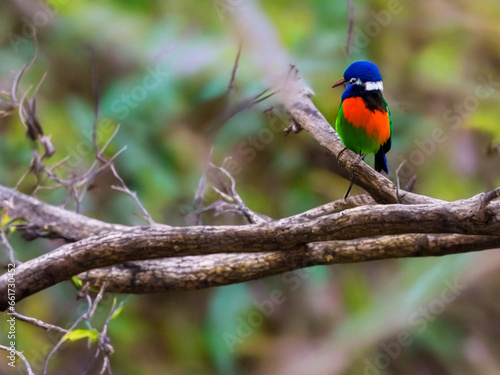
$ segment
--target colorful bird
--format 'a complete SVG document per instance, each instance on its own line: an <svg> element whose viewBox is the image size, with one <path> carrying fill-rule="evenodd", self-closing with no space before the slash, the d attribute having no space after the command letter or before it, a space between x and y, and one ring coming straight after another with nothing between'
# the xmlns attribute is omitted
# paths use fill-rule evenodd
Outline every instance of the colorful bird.
<svg viewBox="0 0 500 375"><path fill-rule="evenodd" d="M381 75L376 65L367 61L359 61L351 64L344 73L344 77L335 82L332 88L345 84L345 90L342 95L342 100L336 122L336 130L345 146L358 154L365 155L371 153L375 154L375 169L378 173L383 170L388 174L389 170L385 154L391 149L391 142L392 122L389 108L382 94L383 90L383 84ZM348 196L352 182L346 194Z"/></svg>

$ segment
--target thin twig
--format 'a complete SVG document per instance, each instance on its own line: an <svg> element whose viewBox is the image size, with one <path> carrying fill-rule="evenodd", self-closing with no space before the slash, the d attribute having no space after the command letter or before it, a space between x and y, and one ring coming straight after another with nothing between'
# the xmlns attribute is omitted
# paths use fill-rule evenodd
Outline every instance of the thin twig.
<svg viewBox="0 0 500 375"><path fill-rule="evenodd" d="M29 71L37 59L39 54L39 48L38 41L36 33L36 28L33 28L33 40L35 49L34 54L32 59L26 68L26 71Z"/></svg>
<svg viewBox="0 0 500 375"><path fill-rule="evenodd" d="M97 176L103 171L109 167L113 166L115 160L120 154L126 150L126 146L125 146L114 154L109 160L103 159L103 164L97 170L93 171L93 170L97 165L97 160L94 161L88 171L84 174L78 178L79 182L77 180L70 185L74 185L75 188L80 188L80 191L76 197L77 203L81 203L88 189Z"/></svg>
<svg viewBox="0 0 500 375"><path fill-rule="evenodd" d="M33 93L33 97L35 97L38 92L38 91L40 88L48 73L46 72L45 71L42 77L39 82L35 88L34 92Z"/></svg>
<svg viewBox="0 0 500 375"><path fill-rule="evenodd" d="M56 344L52 349L47 356L44 364L43 375L47 375L48 365L51 358L57 351L62 344L63 344L65 337L64 335ZM82 314L84 315L79 316L76 320L68 330L70 332L73 330L84 320L87 313ZM87 295L86 297L88 305L88 310L89 312L92 307L92 302L91 297Z"/></svg>
<svg viewBox="0 0 500 375"><path fill-rule="evenodd" d="M103 328L99 336L99 348L95 355L98 355L99 351L102 351L104 356L103 360L103 364L100 373L101 375L105 373L107 369L108 374L112 374L110 363L109 356L113 354L114 350L110 343L110 339L107 335L107 330L111 319L117 310L121 307L121 302L117 307L116 303L116 299L113 299L113 303L109 313L103 326Z"/></svg>
<svg viewBox="0 0 500 375"><path fill-rule="evenodd" d="M16 76L13 82L11 89L11 94L10 92L12 103L13 101L13 106L15 107L19 106L19 103L17 99L17 94L19 83L23 75L26 70L26 65L23 65L23 66Z"/></svg>
<svg viewBox="0 0 500 375"><path fill-rule="evenodd" d="M87 320L91 318L94 314L96 310L98 303L101 301L104 294L106 283L103 283L91 307L86 315L84 315L84 319Z"/></svg>
<svg viewBox="0 0 500 375"><path fill-rule="evenodd" d="M120 128L120 124L117 124L116 128L115 129L112 134L105 143L101 150L100 149L100 154L103 154L104 152L107 148L113 139L114 139L118 132Z"/></svg>
<svg viewBox="0 0 500 375"><path fill-rule="evenodd" d="M233 67L230 80L227 89L227 93L228 95L233 91L235 79L241 53L242 46L241 42L239 45L237 54Z"/></svg>
<svg viewBox="0 0 500 375"><path fill-rule="evenodd" d="M352 43L353 37L353 15L354 11L353 2L352 0L347 0L348 6L348 28L347 33L346 48L346 52L347 56L350 56L351 52Z"/></svg>
<svg viewBox="0 0 500 375"><path fill-rule="evenodd" d="M28 372L28 375L35 375L32 370L27 360L24 356L22 352L15 350L14 351L18 357L22 360L25 365ZM7 347L3 345L0 345L0 349L5 350L8 352L12 351Z"/></svg>
<svg viewBox="0 0 500 375"><path fill-rule="evenodd" d="M113 299L113 303L109 313L107 317L102 330L99 335L96 352L90 364L89 362L88 370L83 373L86 374L91 370L98 359L101 352L103 352L103 364L101 368L100 374L104 374L107 369L108 374L112 374L110 365L109 356L115 351L110 343L110 339L107 335L107 328L112 317L116 310L116 299ZM101 292L103 292L105 288L105 285L103 285L100 290L101 298L102 298ZM95 301L93 305L96 305Z"/></svg>
<svg viewBox="0 0 500 375"><path fill-rule="evenodd" d="M485 193L484 192L480 201L479 208L479 210L483 210L485 208L489 205L491 201L499 197L500 197L500 187Z"/></svg>
<svg viewBox="0 0 500 375"><path fill-rule="evenodd" d="M72 331L84 320L89 320L94 314L98 304L102 298L105 288L106 282L101 287L98 294L93 302L91 298L88 294L85 296L87 301L88 305L87 311L76 319L76 320L68 330L68 333ZM43 375L47 375L48 364L51 358L63 343L65 339L65 336L62 336L61 338L52 349L47 356L44 364Z"/></svg>
<svg viewBox="0 0 500 375"><path fill-rule="evenodd" d="M30 317L25 316L20 314L16 312L10 314L14 316L18 319L34 325L39 327L47 331L57 331L63 334L65 334L69 331L65 329L64 328L41 321L41 320Z"/></svg>
<svg viewBox="0 0 500 375"><path fill-rule="evenodd" d="M0 234L2 242L9 252L9 260L11 264L15 264L15 257L14 250L10 243L4 230L2 226L0 226ZM5 212L2 216L2 219L5 214Z"/></svg>
<svg viewBox="0 0 500 375"><path fill-rule="evenodd" d="M398 198L398 202L399 200L399 199L400 193L399 195L400 187L400 182L399 173L402 167L405 165L406 161L407 160L403 160L400 164L396 170L396 195Z"/></svg>
<svg viewBox="0 0 500 375"><path fill-rule="evenodd" d="M142 204L138 198L136 192L131 191L127 186L122 178L117 171L114 164L110 164L110 168L112 172L115 177L120 183L122 187L111 186L111 188L116 190L121 191L131 196L134 200L141 211L143 218L151 225L156 224L149 213Z"/></svg>
<svg viewBox="0 0 500 375"><path fill-rule="evenodd" d="M192 217L190 220L192 225L202 225L202 216L204 204L204 200L206 187L206 179L207 181L206 171L209 165L207 165L198 183L198 185L194 195L193 204L193 208L194 212ZM211 156L214 148L212 144L207 159L209 161L211 160Z"/></svg>
<svg viewBox="0 0 500 375"><path fill-rule="evenodd" d="M97 66L94 51L89 47L89 51L91 66L91 72L92 86L94 103L94 118L92 130L92 141L95 155L97 160L104 162L104 160L99 150L98 143L97 135L98 131L98 124L100 108L99 107L99 92L98 85Z"/></svg>
<svg viewBox="0 0 500 375"><path fill-rule="evenodd" d="M29 71L38 57L39 51L38 43L36 35L36 28L33 28L33 37L35 49L33 57L28 65L24 65L17 75L15 79L11 88L11 99L15 106L21 106L17 99L17 92L20 80L25 72Z"/></svg>
<svg viewBox="0 0 500 375"><path fill-rule="evenodd" d="M235 202L239 212L250 222L248 223L256 224L265 223L273 220L269 218L266 219L248 208L236 191L235 186L235 180L225 168L216 166L210 162L207 172L207 176L212 184L212 188L223 198L231 203L231 201ZM229 185L220 179L222 174L230 181Z"/></svg>
<svg viewBox="0 0 500 375"><path fill-rule="evenodd" d="M21 100L18 105L18 111L19 117L23 126L24 126L27 131L28 129L26 122L26 118L24 116L24 103L27 96L29 92L32 88L31 84L22 96Z"/></svg>

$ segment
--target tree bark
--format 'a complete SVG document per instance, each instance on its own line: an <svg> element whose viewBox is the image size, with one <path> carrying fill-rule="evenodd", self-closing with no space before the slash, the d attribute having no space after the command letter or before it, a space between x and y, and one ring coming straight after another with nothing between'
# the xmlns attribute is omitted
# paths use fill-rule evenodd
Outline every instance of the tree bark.
<svg viewBox="0 0 500 375"><path fill-rule="evenodd" d="M295 70L288 67L289 60L272 28L257 9L254 2L243 2L231 12L234 28L248 50L254 55L272 89L278 92L294 127L303 129L328 151L354 182L369 193L324 205L298 215L271 222L238 226L207 226L173 227L162 225L135 227L106 223L53 206L0 185L0 204L8 213L9 217L22 219L27 224L18 228L31 237L59 237L71 242L16 267L15 280L16 302L75 275L99 288L105 281L108 292L145 293L177 289L196 289L245 281L313 265L358 262L381 259L416 256L437 256L500 247L500 201L490 202L499 195L499 189L464 200L449 202L400 190L387 178L373 170L354 153L343 146L337 134L311 101L312 92L300 78ZM7 308L8 274L0 275L0 311Z"/></svg>
<svg viewBox="0 0 500 375"><path fill-rule="evenodd" d="M191 290L219 286L262 278L311 266L361 262L384 259L407 257L437 256L484 250L500 246L500 236L478 236L449 234L406 234L344 241L331 241L309 244L284 251L280 250L273 252L227 254L159 259L144 261L134 261L115 266L91 270L78 275L81 280L88 281L94 288L99 288L106 282L106 290L113 292L141 294L174 290Z"/></svg>
<svg viewBox="0 0 500 375"><path fill-rule="evenodd" d="M408 205L398 204L388 205L374 204L338 210L338 205L331 204L297 216L282 219L274 222L236 226L208 226L174 227L158 225L147 227L119 227L115 231L111 225L35 201L30 197L6 188L1 188L2 204L13 219L16 214L31 212L28 207L33 206L37 213L37 218L32 220L42 226L43 230L53 230L52 234L77 240L16 267L16 302L39 291L86 271L126 263L118 268L86 273L80 277L100 284L106 271L120 285L132 282L140 270L141 279L161 274L158 266L163 265L167 274L178 268L184 282L177 282L177 286L191 289L243 281L311 265L351 262L417 255L442 255L452 253L487 249L500 245L500 202L491 202L498 194L500 189L478 195L469 199L452 202ZM142 264L129 262L167 257L172 259ZM6 273L0 277L0 289L6 290L9 277ZM68 220L74 220L81 227L81 236L75 234L76 225L63 225ZM0 295L0 310L7 309L7 293ZM210 268L216 275L216 282L207 282ZM117 270L123 271L123 279L116 276ZM40 224L50 218L50 225ZM163 280L163 285L170 285L168 280ZM59 219L54 212L62 213Z"/></svg>

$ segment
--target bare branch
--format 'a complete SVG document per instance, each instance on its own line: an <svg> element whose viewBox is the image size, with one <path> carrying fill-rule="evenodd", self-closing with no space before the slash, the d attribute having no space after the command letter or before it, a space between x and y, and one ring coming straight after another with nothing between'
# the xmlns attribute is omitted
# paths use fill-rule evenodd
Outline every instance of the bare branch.
<svg viewBox="0 0 500 375"><path fill-rule="evenodd" d="M102 156L99 150L97 135L98 130L99 110L99 95L97 69L97 65L95 55L95 51L89 47L88 50L90 58L91 68L91 75L93 96L94 102L93 101L94 109L94 118L92 130L92 142L96 159L104 163Z"/></svg>
<svg viewBox="0 0 500 375"><path fill-rule="evenodd" d="M131 196L134 200L141 211L143 218L151 225L155 225L155 223L148 211L147 211L138 198L136 193L130 190L125 183L117 171L115 165L112 163L110 167L116 179L117 178L122 187L112 186L113 189L121 191Z"/></svg>
<svg viewBox="0 0 500 375"><path fill-rule="evenodd" d="M336 158L340 166L343 167L352 178L355 184L365 189L378 203L396 203L398 199L395 185L388 179L381 174L377 172L363 161L353 152L345 148L337 134L323 116L316 108L307 96L303 96L290 105L289 110L292 117L295 121L324 147ZM439 200L432 198L403 191L400 191L400 197L401 203L409 204L424 203L432 203L439 202Z"/></svg>
<svg viewBox="0 0 500 375"><path fill-rule="evenodd" d="M14 316L18 319L39 327L47 331L56 331L61 333L64 334L68 332L69 331L61 327L47 323L35 318L25 316L20 314L16 312L12 313L9 314Z"/></svg>
<svg viewBox="0 0 500 375"><path fill-rule="evenodd" d="M9 241L3 227L0 224L0 233L1 241L6 248L8 249L9 253L9 260L11 264L15 264L16 261L15 256L14 250ZM0 221L2 221L4 216L4 214L3 213L0 217Z"/></svg>
<svg viewBox="0 0 500 375"><path fill-rule="evenodd" d="M103 328L99 336L98 345L98 349L96 353L96 358L101 351L103 354L103 363L101 369L100 374L103 374L107 372L111 375L111 370L109 356L113 354L114 350L111 344L110 345L111 340L107 335L107 329L113 314L121 307L116 305L116 299L113 299L113 304L103 326ZM104 283L102 290L104 290Z"/></svg>
<svg viewBox="0 0 500 375"><path fill-rule="evenodd" d="M297 223L306 222L309 220L318 218L329 214L341 212L348 209L363 206L374 205L378 203L368 194L361 194L359 195L350 196L346 199L342 199L325 204L296 215L289 218L290 222L295 222Z"/></svg>
<svg viewBox="0 0 500 375"><path fill-rule="evenodd" d="M291 57L288 57L268 20L263 17L256 4L252 2L246 2L237 7L230 13L233 20L232 24L239 36L254 55L257 63L263 71L272 88L279 91L282 103L290 114L292 123L296 129L303 128L326 149L337 161L340 167L344 168L355 184L363 188L379 203L398 203L395 184L362 161L351 150L347 150L339 157L341 151L345 148L336 132L314 105L311 100L312 91L300 77L296 69L290 70ZM402 191L400 195L401 203L410 204L435 203L440 200ZM260 32L251 32L258 29Z"/></svg>
<svg viewBox="0 0 500 375"><path fill-rule="evenodd" d="M217 202L208 207L221 212L229 210L241 213L253 224L237 226L203 226L175 227L156 225L133 192L128 189L116 169L113 158L105 161L101 156L105 147L99 152L97 142L98 97L95 92L96 106L93 133L96 160L84 175L65 180L57 176L53 169L45 168L38 154L34 154L32 166L38 178L47 178L68 189L77 202L81 202L91 181L103 170L109 167L122 186L117 188L133 197L151 226L129 227L105 223L45 204L33 198L0 186L0 205L6 209L10 217L24 220L26 225L17 227L34 236L57 236L73 241L16 267L16 302L53 285L77 275L89 285L100 287L100 292L94 301L83 291L88 304L87 312L79 317L71 329L92 316L104 291L147 293L157 291L197 289L255 279L308 266L413 256L435 256L500 247L500 202L492 200L499 196L499 189L460 201L448 202L400 190L388 179L376 172L351 151L345 149L337 134L311 101L312 93L293 66L289 67L289 60L266 21L255 9L255 3L249 2L236 7L231 14L239 34L257 58L266 74L270 88L220 112L218 127L232 116L277 92L290 118L294 131L305 130L325 148L353 180L368 193L327 204L297 215L279 220L267 220L248 208L236 191L234 178L224 169L208 164L205 176L228 203ZM107 339L107 326L114 310L113 305L100 337L96 358L105 353L101 372L110 371L108 357L113 351ZM20 111L20 117L30 117L36 131L35 102L28 101L28 112ZM202 204L207 181L203 176L195 200ZM228 93L233 90L240 53L238 52L228 87ZM6 292L0 295L0 310L7 307ZM0 291L6 288L8 277L4 274L0 278ZM63 342L62 338L47 358L44 373L51 357ZM14 94L24 69L13 84ZM24 108L28 90L22 97L20 107Z"/></svg>
<svg viewBox="0 0 500 375"><path fill-rule="evenodd" d="M351 51L353 36L353 20L354 10L353 1L351 0L347 0L348 8L348 28L347 32L346 49L346 55L349 56L351 55Z"/></svg>
<svg viewBox="0 0 500 375"><path fill-rule="evenodd" d="M85 297L87 301L88 305L86 312L79 316L69 329L66 331L70 332L76 328L81 322L85 320L89 320L94 314L98 304L101 300L103 295L106 283L104 283L100 288L100 290L93 302L91 298L88 294ZM52 349L47 356L44 364L43 375L47 375L48 364L52 356L56 353L59 348L63 343L65 339L65 336L62 336L61 338Z"/></svg>
<svg viewBox="0 0 500 375"><path fill-rule="evenodd" d="M14 350L15 354L22 360L26 367L28 374L29 375L35 375L32 370L29 364L29 363L21 351ZM11 351L10 348L7 347L3 345L0 345L0 349L10 352Z"/></svg>
<svg viewBox="0 0 500 375"><path fill-rule="evenodd" d="M191 255L204 255L224 252L229 253L283 251L295 248L310 242L359 239L368 241L367 237L404 234L409 233L482 235L493 236L496 241L500 228L500 202L492 202L483 209L479 209L486 195L480 194L469 199L446 203L411 205L381 205L361 206L330 214L320 216L303 223L297 223L295 218L286 218L275 222L256 225L206 227L202 226L188 227L172 227L155 225L150 227L134 227L116 232L107 232L65 245L51 252L21 264L16 270L16 301L87 270L130 261ZM0 310L7 307L6 295L0 297ZM6 286L7 276L0 277L0 290Z"/></svg>
<svg viewBox="0 0 500 375"><path fill-rule="evenodd" d="M113 231L122 230L129 227L117 224L110 224L83 216L43 202L37 199L0 185L0 206L7 210L9 217L13 219L21 219L40 229L42 231L49 232L56 236L72 241L78 240L107 231Z"/></svg>
<svg viewBox="0 0 500 375"><path fill-rule="evenodd" d="M254 224L264 223L272 221L272 219L256 213L249 209L235 190L235 180L227 170L222 167L218 167L211 163L210 163L206 170L206 174L213 187L223 198L229 202L234 202L236 207L236 211L240 213L247 218L248 222ZM227 182L223 180L227 178Z"/></svg>
<svg viewBox="0 0 500 375"><path fill-rule="evenodd" d="M242 48L241 42L238 47L238 50L233 67L230 80L227 89L227 94L229 95L234 89L234 85L236 74L236 70L237 72L240 57Z"/></svg>
<svg viewBox="0 0 500 375"><path fill-rule="evenodd" d="M201 216L204 211L204 200L206 187L206 183L207 177L205 171L199 180L197 188L194 196L193 203L193 207L194 211L191 222L192 225L202 225L202 218ZM213 147L209 154L211 155ZM207 159L210 160L210 157Z"/></svg>
<svg viewBox="0 0 500 375"><path fill-rule="evenodd" d="M43 371L43 375L47 375L48 365L51 358L57 351L64 341L65 337L66 336L62 336L60 339L51 350L48 354L45 360ZM70 332L74 329L79 325L82 320L83 322L86 313L84 313L84 314L78 317L77 319L68 330ZM87 313L92 307L92 302L91 298L87 294L86 299L87 297L88 308Z"/></svg>
<svg viewBox="0 0 500 375"><path fill-rule="evenodd" d="M483 193L478 210L481 211L488 205L489 205L491 201L495 199L500 197L500 187L486 193Z"/></svg>
<svg viewBox="0 0 500 375"><path fill-rule="evenodd" d="M121 265L91 270L77 276L97 288L106 282L106 291L121 293L149 293L176 290L187 290L207 288L258 279L310 266L360 262L384 259L406 257L438 256L489 249L500 246L500 238L495 236L477 236L446 234L403 234L405 235L387 236L340 241L317 242L284 251L234 254L218 254L177 258L171 258L129 262Z"/></svg>

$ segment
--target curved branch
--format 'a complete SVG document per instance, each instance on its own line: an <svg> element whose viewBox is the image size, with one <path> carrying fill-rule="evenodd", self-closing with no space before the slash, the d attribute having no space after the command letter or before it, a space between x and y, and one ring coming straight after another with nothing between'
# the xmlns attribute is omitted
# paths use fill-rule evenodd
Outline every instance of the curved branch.
<svg viewBox="0 0 500 375"><path fill-rule="evenodd" d="M0 185L0 207L7 209L10 219L20 219L28 222L31 227L37 227L39 232L43 231L47 233L52 237L58 237L63 238L69 241L76 241L105 232L125 230L131 226L109 223L87 217L83 215L60 208L44 202L10 188ZM339 212L347 209L365 205L372 205L376 204L372 197L366 194L349 196L346 200L342 199L319 206L307 211L288 218L292 222L302 222L328 214ZM163 225L165 228L170 226Z"/></svg>
<svg viewBox="0 0 500 375"><path fill-rule="evenodd" d="M21 264L16 270L16 297L17 301L57 283L68 279L72 276L94 268L104 267L129 261L192 255L202 255L218 253L266 252L289 250L311 242L323 241L360 239L370 241L365 237L411 233L455 233L473 235L491 235L496 236L500 234L500 202L493 202L485 206L493 195L489 193L483 193L469 199L442 204L410 205L384 205L362 206L326 215L301 223L295 222L293 217L270 223L263 223L258 225L173 227L162 226L142 227L134 227L119 231L107 232L65 245L51 252ZM7 294L0 296L0 310L7 307ZM4 274L0 279L0 289L6 288L8 275Z"/></svg>
<svg viewBox="0 0 500 375"><path fill-rule="evenodd" d="M379 203L398 203L412 204L435 203L440 202L440 200L420 195L402 191L397 195L396 185L362 161L357 154L345 148L336 132L311 101L312 91L301 78L294 67L290 68L289 64L293 59L289 57L280 42L273 28L254 2L245 2L234 8L230 15L233 27L243 42L245 46L254 56L254 60L260 67L265 77L274 90L279 90L279 94L288 112L295 127L304 129L336 158L340 166L344 168L354 183L364 189Z"/></svg>
<svg viewBox="0 0 500 375"><path fill-rule="evenodd" d="M44 232L73 241L79 240L88 237L107 231L117 231L129 228L124 225L107 223L84 216L43 202L35 198L6 187L0 185L0 207L7 209L10 219L21 219L29 223L32 228L35 227Z"/></svg>
<svg viewBox="0 0 500 375"><path fill-rule="evenodd" d="M396 195L396 186L388 179L370 167L353 152L345 148L336 132L314 105L308 97L304 96L297 101L289 104L289 112L294 121L304 129L335 157L338 161L339 165L345 169L356 185L364 188L378 203L397 203L398 199Z"/></svg>
<svg viewBox="0 0 500 375"><path fill-rule="evenodd" d="M489 249L500 245L500 237L492 236L474 236L450 234L407 234L403 235L375 237L375 238L313 243L285 251L239 254L219 254L127 262L120 265L88 271L77 276L95 288L99 288L105 283L107 292L128 293L149 293L176 290L192 290L224 285L258 279L310 266L360 262L384 259L407 257L438 256Z"/></svg>
<svg viewBox="0 0 500 375"><path fill-rule="evenodd" d="M383 175L377 172L367 164L359 158L359 156L350 150L345 148L336 132L314 105L308 95L303 94L295 96L288 104L288 110L293 120L305 130L337 159L340 166L345 169L356 185L360 186L364 189L379 203L395 203L414 204L435 203L444 202L441 200L426 196L400 190L398 198L396 185ZM307 92L302 90L303 93Z"/></svg>
<svg viewBox="0 0 500 375"><path fill-rule="evenodd" d="M345 149L336 133L310 99L312 93L294 70L287 69L289 59L266 21L253 9L255 2L245 2L231 12L235 27L260 62L273 89L278 89L293 124L304 129L334 156L356 184L365 189L371 197L364 195L318 207L302 214L272 222L241 226L208 226L174 227L165 226L133 227L105 223L45 204L33 198L0 186L0 206L7 209L10 217L24 219L40 233L59 236L73 242L16 267L16 303L28 296L77 274L97 285L109 284L109 290L143 292L173 289L192 289L244 281L312 265L354 262L397 257L438 255L500 247L500 202L491 202L498 194L498 190L451 203L403 191L397 193L396 186L387 178L376 172L351 151ZM0 293L0 310L7 308L7 293ZM8 277L5 273L0 278L0 290L6 290Z"/></svg>

